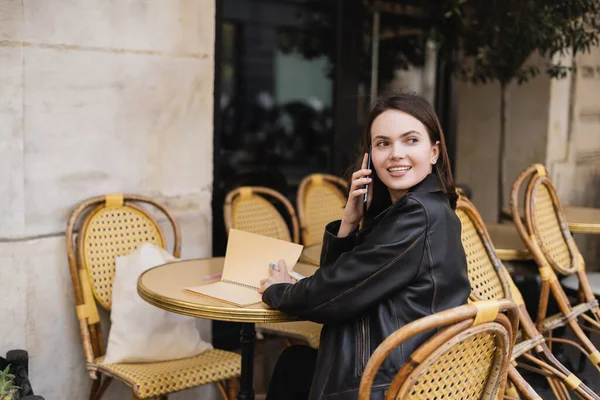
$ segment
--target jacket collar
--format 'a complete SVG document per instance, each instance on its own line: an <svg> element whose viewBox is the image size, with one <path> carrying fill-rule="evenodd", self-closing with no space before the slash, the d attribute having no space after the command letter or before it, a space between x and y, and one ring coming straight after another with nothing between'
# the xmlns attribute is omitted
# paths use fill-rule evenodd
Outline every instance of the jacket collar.
<svg viewBox="0 0 600 400"><path fill-rule="evenodd" d="M437 174L432 172L426 176L423 180L416 185L409 189L408 193L414 192L419 193L430 193L442 191ZM398 201L381 212L372 219L367 225L369 226L373 226L377 224Z"/></svg>
<svg viewBox="0 0 600 400"><path fill-rule="evenodd" d="M424 193L422 192L429 193L442 191L438 176L434 171L426 176L423 180L411 188L410 187L409 192Z"/></svg>

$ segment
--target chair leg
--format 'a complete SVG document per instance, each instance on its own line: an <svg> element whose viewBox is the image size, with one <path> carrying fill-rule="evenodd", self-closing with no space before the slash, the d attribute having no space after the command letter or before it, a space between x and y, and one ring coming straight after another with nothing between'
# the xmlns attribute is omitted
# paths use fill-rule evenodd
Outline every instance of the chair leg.
<svg viewBox="0 0 600 400"><path fill-rule="evenodd" d="M578 365L578 373L582 373L584 371L587 360L586 354L582 353L580 353L580 355ZM582 324L583 327L591 327L591 325L587 320L583 319ZM588 338L590 338L590 334L588 330L583 329L585 334Z"/></svg>
<svg viewBox="0 0 600 400"><path fill-rule="evenodd" d="M568 390L563 382L562 382L550 377L547 377L547 381L553 393L557 399L562 400L566 400L570 399L570 397L568 393Z"/></svg>
<svg viewBox="0 0 600 400"><path fill-rule="evenodd" d="M106 390L112 381L111 377L99 375L99 377L97 380L93 381L92 386L90 390L89 400L100 400Z"/></svg>
<svg viewBox="0 0 600 400"><path fill-rule="evenodd" d="M516 388L520 397L529 400L534 400L539 398L539 396L526 380L519 374L514 366L509 365L508 376Z"/></svg>
<svg viewBox="0 0 600 400"><path fill-rule="evenodd" d="M223 400L228 400L228 396L222 383L222 382L218 381L220 382L215 382L215 384Z"/></svg>
<svg viewBox="0 0 600 400"><path fill-rule="evenodd" d="M101 377L98 377L98 379L92 381L92 384L90 388L89 396L89 400L95 400L99 397L97 396L98 392L99 387L100 389L101 383Z"/></svg>
<svg viewBox="0 0 600 400"><path fill-rule="evenodd" d="M237 394L239 390L239 378L232 378L227 380L227 395L226 399L229 400L236 400Z"/></svg>

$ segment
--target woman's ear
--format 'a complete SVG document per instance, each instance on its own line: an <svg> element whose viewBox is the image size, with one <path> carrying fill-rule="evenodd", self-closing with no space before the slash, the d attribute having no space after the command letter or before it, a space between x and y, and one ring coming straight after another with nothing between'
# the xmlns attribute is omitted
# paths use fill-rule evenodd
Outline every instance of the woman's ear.
<svg viewBox="0 0 600 400"><path fill-rule="evenodd" d="M439 141L435 141L437 142L432 146L431 159L431 164L434 165L435 165L439 157L440 151L440 143Z"/></svg>

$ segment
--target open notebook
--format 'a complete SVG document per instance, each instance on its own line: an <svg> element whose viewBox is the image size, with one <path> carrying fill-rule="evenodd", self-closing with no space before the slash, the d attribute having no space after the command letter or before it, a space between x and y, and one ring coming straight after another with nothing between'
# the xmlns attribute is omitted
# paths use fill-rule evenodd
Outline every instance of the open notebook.
<svg viewBox="0 0 600 400"><path fill-rule="evenodd" d="M285 260L288 270L291 271L300 256L303 246L288 242L234 229L230 229L221 281L210 284L185 288L185 290L214 298L241 307L261 302L262 295L257 292L260 285L260 280L269 276L269 263L277 264L280 259Z"/></svg>

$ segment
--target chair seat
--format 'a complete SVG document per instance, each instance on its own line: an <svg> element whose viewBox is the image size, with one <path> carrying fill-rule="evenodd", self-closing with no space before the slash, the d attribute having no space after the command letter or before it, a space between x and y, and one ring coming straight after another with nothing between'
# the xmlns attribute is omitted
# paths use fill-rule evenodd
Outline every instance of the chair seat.
<svg viewBox="0 0 600 400"><path fill-rule="evenodd" d="M221 350L210 350L193 357L175 360L150 363L112 364L103 364L104 357L97 358L94 364L88 364L88 368L118 379L131 386L136 396L143 399L163 395L209 383L216 382L240 376L241 366L241 355Z"/></svg>
<svg viewBox="0 0 600 400"><path fill-rule="evenodd" d="M296 321L298 322L275 323L265 323L257 324L257 328L264 332L301 339L306 341L311 348L319 349L320 337L322 326L323 325L308 321Z"/></svg>
<svg viewBox="0 0 600 400"><path fill-rule="evenodd" d="M592 291L597 298L600 298L600 273L596 272L586 272L587 277L591 287ZM561 284L563 287L573 291L577 291L579 287L579 281L576 274L572 274L561 280Z"/></svg>

